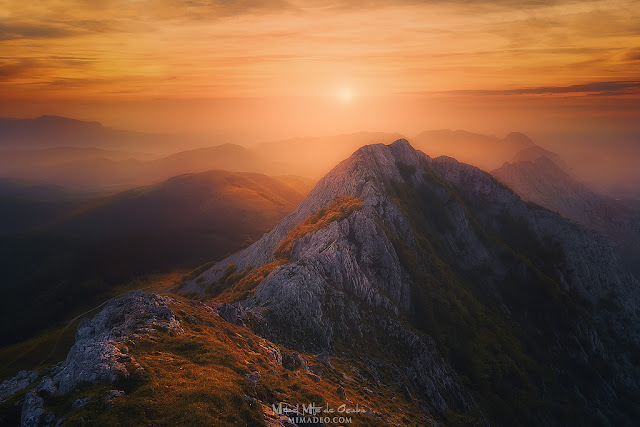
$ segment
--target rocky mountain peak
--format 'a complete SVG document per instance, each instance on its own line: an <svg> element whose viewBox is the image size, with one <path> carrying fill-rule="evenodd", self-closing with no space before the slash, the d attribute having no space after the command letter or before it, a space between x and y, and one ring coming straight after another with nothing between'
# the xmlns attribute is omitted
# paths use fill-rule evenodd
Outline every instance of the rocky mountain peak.
<svg viewBox="0 0 640 427"><path fill-rule="evenodd" d="M395 366L398 376L418 389L436 412L451 408L462 413L473 413L481 396L463 384L457 375L472 376L490 374L469 371L487 344L493 342L500 357L510 361L536 390L549 386L582 408L585 397L563 386L556 373L578 356L582 361L603 360L619 372L637 368L609 353L605 344L613 335L624 348L638 348L638 333L627 334L627 328L638 329L639 283L623 268L616 253L603 237L544 209L527 203L484 171L447 157L431 158L401 139L389 145L377 144L362 147L322 178L295 212L250 247L217 263L184 288L234 304L246 313L248 325L267 338L297 350L319 352L362 351L386 367ZM515 350L532 337L549 348L538 355L534 366ZM548 373L551 384L536 384L536 366L555 366ZM595 393L586 400L613 403L611 395ZM617 378L630 389L638 390L637 377ZM402 348L392 363L385 347ZM497 343L506 336L520 345L504 347ZM604 380L595 387L604 390L613 385ZM478 318L492 319L489 323L473 326ZM488 353L481 363L498 363ZM461 329L471 328L466 339L459 335ZM527 399L505 395L503 399Z"/></svg>

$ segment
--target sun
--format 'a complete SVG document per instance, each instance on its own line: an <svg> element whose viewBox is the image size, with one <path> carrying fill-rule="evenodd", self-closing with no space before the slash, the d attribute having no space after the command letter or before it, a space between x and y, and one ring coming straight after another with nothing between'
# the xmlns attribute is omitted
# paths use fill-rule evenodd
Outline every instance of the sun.
<svg viewBox="0 0 640 427"><path fill-rule="evenodd" d="M349 88L342 88L337 94L338 99L343 103L348 103L352 101L354 96L353 91Z"/></svg>

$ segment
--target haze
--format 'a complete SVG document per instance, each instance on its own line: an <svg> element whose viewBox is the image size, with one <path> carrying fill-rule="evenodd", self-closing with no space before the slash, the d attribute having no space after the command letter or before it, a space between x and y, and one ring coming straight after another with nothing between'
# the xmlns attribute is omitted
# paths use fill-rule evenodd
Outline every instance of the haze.
<svg viewBox="0 0 640 427"><path fill-rule="evenodd" d="M49 1L31 2L4 0L0 6L0 116L31 118L47 113L100 122L109 127L154 132L185 132L212 135L209 146L231 141L249 145L272 139L369 131L397 133L411 137L427 129L459 129L502 137L511 131L525 132L541 145L592 162L606 154L611 164L601 175L613 173L619 158L627 161L636 150L640 126L640 44L640 4L635 1L439 1L426 3L412 0L340 2L295 0L247 1ZM587 147L584 140L596 141ZM631 163L622 169L635 169Z"/></svg>

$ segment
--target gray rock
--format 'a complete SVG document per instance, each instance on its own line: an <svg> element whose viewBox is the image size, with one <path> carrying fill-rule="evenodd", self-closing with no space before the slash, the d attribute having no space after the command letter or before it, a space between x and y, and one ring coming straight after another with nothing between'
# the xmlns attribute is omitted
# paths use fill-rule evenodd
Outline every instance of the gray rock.
<svg viewBox="0 0 640 427"><path fill-rule="evenodd" d="M332 367L329 356L328 352L324 351L316 355L316 358L322 362L326 367L331 369Z"/></svg>
<svg viewBox="0 0 640 427"><path fill-rule="evenodd" d="M277 366L282 366L282 355L280 349L272 343L266 340L262 340L260 343L261 348L263 348L267 354L273 361Z"/></svg>
<svg viewBox="0 0 640 427"><path fill-rule="evenodd" d="M294 371L295 370L301 369L306 372L309 372L308 364L306 360L302 356L295 352L283 352L282 355L282 366L286 369Z"/></svg>
<svg viewBox="0 0 640 427"><path fill-rule="evenodd" d="M218 308L218 314L224 319L228 322L240 326L244 326L246 321L247 321L247 317L242 307L236 304L232 305L226 303L222 303Z"/></svg>
<svg viewBox="0 0 640 427"><path fill-rule="evenodd" d="M308 368L309 372L319 377L321 377L324 369L322 365L309 365Z"/></svg>
<svg viewBox="0 0 640 427"><path fill-rule="evenodd" d="M119 348L132 337L148 337L158 329L181 335L183 331L173 312L168 306L169 298L137 291L112 301L98 314L92 320L84 319L79 326L76 335L76 341L63 364L53 378L53 382L58 388L58 392L62 394L68 393L81 383L93 383L104 380L115 381L118 376L128 377L130 373L127 366L137 369L140 365L129 355L123 353Z"/></svg>
<svg viewBox="0 0 640 427"><path fill-rule="evenodd" d="M114 404L114 399L115 399L122 396L126 393L125 392L120 390L110 390L107 395L105 399L105 409L113 408Z"/></svg>
<svg viewBox="0 0 640 427"><path fill-rule="evenodd" d="M22 406L21 419L21 427L32 427L41 425L45 415L44 404L44 400L33 390L28 392L25 396L24 402Z"/></svg>
<svg viewBox="0 0 640 427"><path fill-rule="evenodd" d="M246 374L244 378L245 378L245 380L250 386L255 387L261 378L261 374L257 371L253 371Z"/></svg>
<svg viewBox="0 0 640 427"><path fill-rule="evenodd" d="M10 379L3 381L0 385L0 402L4 401L7 398L29 386L37 377L39 373L22 370L17 375Z"/></svg>
<svg viewBox="0 0 640 427"><path fill-rule="evenodd" d="M41 383L38 385L37 389L40 394L55 395L57 392L57 388L54 383L51 377L46 376L44 378L43 376Z"/></svg>
<svg viewBox="0 0 640 427"><path fill-rule="evenodd" d="M76 409L84 407L90 402L91 398L90 397L86 397L84 398L80 398L75 400L72 404L72 409Z"/></svg>

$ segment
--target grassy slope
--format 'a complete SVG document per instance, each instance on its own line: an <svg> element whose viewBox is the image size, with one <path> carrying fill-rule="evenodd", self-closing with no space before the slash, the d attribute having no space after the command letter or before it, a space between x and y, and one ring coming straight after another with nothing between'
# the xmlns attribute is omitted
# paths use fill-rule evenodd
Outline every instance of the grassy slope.
<svg viewBox="0 0 640 427"><path fill-rule="evenodd" d="M0 302L0 346L26 340L71 317L73 313L95 305L112 295L112 289L137 279L144 280L148 275L192 268L212 259L220 258L240 249L243 242L256 239L280 221L305 196L279 178L275 179L262 175L213 171L177 177L156 185L144 187L87 204L86 208L74 210L65 220L43 226L41 231L0 237L0 267L2 274L0 284L4 298Z"/></svg>
<svg viewBox="0 0 640 427"><path fill-rule="evenodd" d="M181 425L254 426L265 425L264 413L271 414L271 405L279 403L328 405L337 408L344 403L351 407L359 406L373 412L368 415L353 415L353 426L379 426L378 417L399 425L420 426L429 424L430 415L422 411L414 399L409 399L399 390L394 390L386 384L376 382L373 375L360 360L345 358L331 358L332 369L324 366L320 381L301 369L287 370L273 361L263 347L269 344L246 328L230 324L198 303L178 296L172 306L185 330L183 335L175 337L160 331L154 340L143 339L129 345L130 354L146 369L148 380L137 377L120 380L114 384L102 383L84 386L66 396L45 399L46 406L58 414L65 413L65 420L71 425L82 424L81 420L98 425ZM0 412L6 421L17 420L17 409L12 406L19 395L0 405ZM124 390L127 394L116 399L114 408L104 409L105 395L112 389ZM253 371L260 371L261 378L255 389L245 381L244 375ZM77 398L92 397L87 407L72 410L71 405ZM310 354L304 354L310 365L321 365L320 361ZM339 385L345 388L346 401L342 401L337 392ZM282 352L289 351L280 346Z"/></svg>

